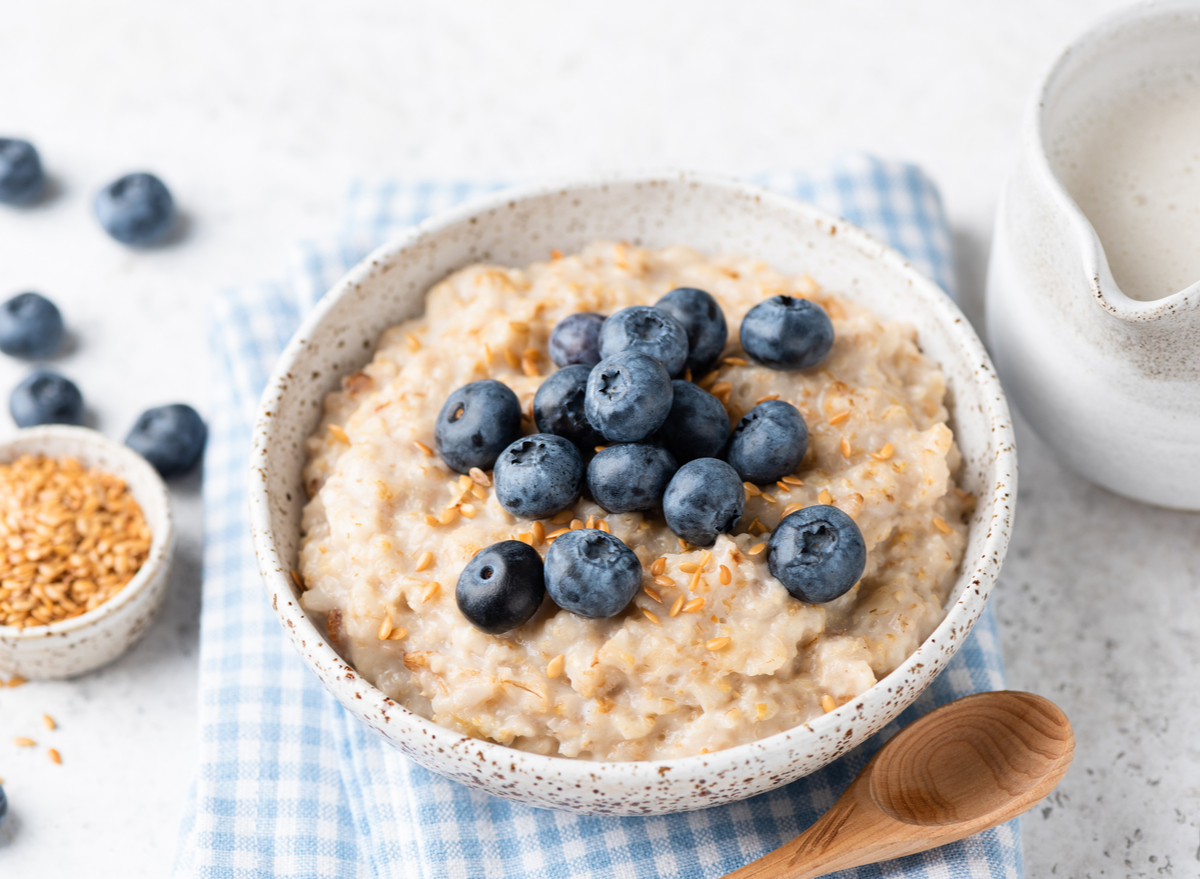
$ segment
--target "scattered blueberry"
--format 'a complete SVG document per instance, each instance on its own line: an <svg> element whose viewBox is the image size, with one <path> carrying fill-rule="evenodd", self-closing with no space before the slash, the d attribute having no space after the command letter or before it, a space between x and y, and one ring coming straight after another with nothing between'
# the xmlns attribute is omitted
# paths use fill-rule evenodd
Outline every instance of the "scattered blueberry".
<svg viewBox="0 0 1200 879"><path fill-rule="evenodd" d="M534 421L539 431L564 437L587 452L603 441L603 437L591 426L584 412L584 405L587 383L591 368L584 365L570 365L555 371L539 387L534 397L533 408Z"/></svg>
<svg viewBox="0 0 1200 879"><path fill-rule="evenodd" d="M723 404L713 395L691 382L675 379L672 383L673 397L670 412L659 433L659 439L681 464L699 458L718 456L729 436L729 419Z"/></svg>
<svg viewBox="0 0 1200 879"><path fill-rule="evenodd" d="M651 435L662 426L671 408L673 393L671 380L666 370L656 359L636 351L626 351L600 362L590 373L585 398L585 413L589 422L610 442L637 442Z"/></svg>
<svg viewBox="0 0 1200 879"><path fill-rule="evenodd" d="M691 370L694 377L698 377L711 370L724 349L728 335L727 323L722 310L714 298L707 292L696 288L676 288L656 302L656 307L667 312L677 319L686 331L689 352L683 368Z"/></svg>
<svg viewBox="0 0 1200 879"><path fill-rule="evenodd" d="M668 486L663 499L663 510L667 525L678 536L695 546L711 546L720 533L730 533L742 515L745 497L745 490L737 473L727 462L714 458L699 458L681 466Z"/></svg>
<svg viewBox="0 0 1200 879"><path fill-rule="evenodd" d="M570 315L554 326L549 338L549 351L552 361L560 367L573 365L594 366L602 359L599 350L599 340L602 326L605 321L605 316L593 313L582 312Z"/></svg>
<svg viewBox="0 0 1200 879"><path fill-rule="evenodd" d="M157 243L169 233L174 221L174 203L170 192L160 179L151 174L138 172L125 175L99 191L95 197L93 207L100 224L111 237L127 245L146 246Z"/></svg>
<svg viewBox="0 0 1200 879"><path fill-rule="evenodd" d="M642 577L642 567L636 554L618 538L601 530L584 528L568 532L557 538L547 551L545 561L545 587L552 600L562 608L587 618L606 618L616 615L626 607L640 588Z"/></svg>
<svg viewBox="0 0 1200 879"><path fill-rule="evenodd" d="M35 147L30 143L21 139L0 138L0 203L17 205L27 203L35 199L43 189L45 178L39 155Z"/></svg>
<svg viewBox="0 0 1200 879"><path fill-rule="evenodd" d="M491 469L500 453L521 435L521 416L519 400L512 390L500 382L491 379L473 382L459 388L449 395L438 416L435 431L436 448L444 462L455 471L466 474L473 466L485 470Z"/></svg>
<svg viewBox="0 0 1200 879"><path fill-rule="evenodd" d="M761 485L774 482L793 472L804 456L808 446L808 431L802 415L792 404L781 400L769 400L758 404L739 421L730 436L725 458L738 473L742 480Z"/></svg>
<svg viewBox="0 0 1200 879"><path fill-rule="evenodd" d="M780 522L769 540L769 567L771 574L779 580L795 598L810 603L828 602L844 594L860 579L865 569L866 551L862 533L852 518L838 508L827 505L813 505L794 512Z"/></svg>
<svg viewBox="0 0 1200 879"><path fill-rule="evenodd" d="M814 366L827 355L834 341L833 325L822 306L808 300L780 295L766 300L750 309L741 323L740 340L743 348L752 358L771 368L787 370L799 370Z"/></svg>
<svg viewBox="0 0 1200 879"><path fill-rule="evenodd" d="M629 443L610 446L596 454L587 467L587 483L593 499L608 512L615 513L652 510L661 506L663 495L678 466L670 452L661 446L639 443Z"/></svg>
<svg viewBox="0 0 1200 879"><path fill-rule="evenodd" d="M501 634L524 624L537 612L545 594L544 566L538 552L526 544L513 540L493 544L480 552L466 565L457 582L456 602L462 615L477 628L489 634Z"/></svg>
<svg viewBox="0 0 1200 879"><path fill-rule="evenodd" d="M61 343L64 326L60 312L52 302L39 294L32 292L25 292L13 297L0 306L0 350L9 355L28 358L44 358L53 355Z"/></svg>
<svg viewBox="0 0 1200 879"><path fill-rule="evenodd" d="M74 383L58 374L47 370L36 370L15 387L10 397L10 412L17 425L22 428L45 424L60 424L79 425L83 423L84 407L82 395Z"/></svg>
<svg viewBox="0 0 1200 879"><path fill-rule="evenodd" d="M200 416L191 406L184 404L171 404L149 409L140 415L125 440L127 445L147 459L164 478L170 478L184 474L193 468L201 457L207 437L207 428Z"/></svg>
<svg viewBox="0 0 1200 879"><path fill-rule="evenodd" d="M672 378L681 373L688 355L688 337L683 325L665 310L649 306L632 306L617 311L604 322L600 335L600 354L605 360L630 350L641 352L660 362Z"/></svg>
<svg viewBox="0 0 1200 879"><path fill-rule="evenodd" d="M534 519L552 515L572 505L579 498L584 473L581 455L576 446L562 437L546 433L540 433L518 439L501 452L495 463L493 478L497 501L512 515Z"/></svg>
<svg viewBox="0 0 1200 879"><path fill-rule="evenodd" d="M7 797L2 785L0 785L0 825L2 825L6 816L8 807Z"/></svg>

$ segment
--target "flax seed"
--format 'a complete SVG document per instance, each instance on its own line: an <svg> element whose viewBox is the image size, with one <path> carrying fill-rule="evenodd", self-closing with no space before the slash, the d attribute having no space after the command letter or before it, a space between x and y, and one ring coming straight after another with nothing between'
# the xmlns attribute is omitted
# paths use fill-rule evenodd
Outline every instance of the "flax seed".
<svg viewBox="0 0 1200 879"><path fill-rule="evenodd" d="M415 572L420 572L425 570L432 566L434 559L433 553L430 551L426 551L421 554L415 566Z"/></svg>
<svg viewBox="0 0 1200 879"><path fill-rule="evenodd" d="M828 420L828 424L832 426L836 426L846 421L850 416L850 411L846 410L833 416Z"/></svg>
<svg viewBox="0 0 1200 879"><path fill-rule="evenodd" d="M531 532L521 532L517 537L518 540L526 545L533 546L533 537Z"/></svg>
<svg viewBox="0 0 1200 879"><path fill-rule="evenodd" d="M651 575L656 576L660 575L665 571L666 563L666 557L659 557L651 564L650 571Z"/></svg>
<svg viewBox="0 0 1200 879"><path fill-rule="evenodd" d="M61 756L57 750L51 747L47 752L49 759L56 764L60 765L62 764L62 760Z"/></svg>
<svg viewBox="0 0 1200 879"><path fill-rule="evenodd" d="M731 641L731 637L725 636L709 640L705 645L707 650L715 652L719 651L728 646Z"/></svg>
<svg viewBox="0 0 1200 879"><path fill-rule="evenodd" d="M750 548L747 552L748 555L757 555L763 552L767 546L767 542L761 542Z"/></svg>
<svg viewBox="0 0 1200 879"><path fill-rule="evenodd" d="M473 504L466 503L468 504L460 504L459 509L461 514L469 519L473 519L477 513L476 509Z"/></svg>
<svg viewBox="0 0 1200 879"><path fill-rule="evenodd" d="M46 714L43 714L42 719L44 727L48 730L53 730L57 729L57 725L53 718Z"/></svg>
<svg viewBox="0 0 1200 879"><path fill-rule="evenodd" d="M750 482L744 482L743 485L745 492L748 497L756 497L761 495L762 493L758 486Z"/></svg>
<svg viewBox="0 0 1200 879"><path fill-rule="evenodd" d="M506 361L511 368L516 369L520 368L521 365L519 356L509 348L505 347L503 350L504 356Z"/></svg>
<svg viewBox="0 0 1200 879"><path fill-rule="evenodd" d="M729 585L732 580L731 572L727 566L721 565L719 568L719 580L722 585Z"/></svg>
<svg viewBox="0 0 1200 879"><path fill-rule="evenodd" d="M744 366L748 365L748 361L739 357L725 357L722 361L723 364L731 366Z"/></svg>
<svg viewBox="0 0 1200 879"><path fill-rule="evenodd" d="M798 486L802 486L805 484L804 481L794 476L786 476L781 480L789 485Z"/></svg>
<svg viewBox="0 0 1200 879"><path fill-rule="evenodd" d="M670 587L675 585L674 581L670 578L663 575L658 575L654 577L654 582L658 585L664 587Z"/></svg>
<svg viewBox="0 0 1200 879"><path fill-rule="evenodd" d="M761 496L763 500L771 504L777 503L777 499L773 496L766 492L762 492Z"/></svg>
<svg viewBox="0 0 1200 879"><path fill-rule="evenodd" d="M551 540L555 539L571 530L569 527L564 527L556 530L546 535L546 540Z"/></svg>
<svg viewBox="0 0 1200 879"><path fill-rule="evenodd" d="M684 573L694 573L700 570L700 566L693 562L683 562L678 566L680 571Z"/></svg>
<svg viewBox="0 0 1200 879"><path fill-rule="evenodd" d="M773 394L765 395L755 400L753 405L756 406L762 403L767 401L778 400L780 396L777 392Z"/></svg>
<svg viewBox="0 0 1200 879"><path fill-rule="evenodd" d="M684 603L684 597L681 593L673 603L669 611L669 616L674 617L678 615Z"/></svg>
<svg viewBox="0 0 1200 879"><path fill-rule="evenodd" d="M407 629L401 627L397 627L390 632L387 640L396 641L404 639L408 633Z"/></svg>
<svg viewBox="0 0 1200 879"><path fill-rule="evenodd" d="M430 514L425 514L424 519L425 523L430 526L436 526L440 524L439 520L435 517Z"/></svg>
<svg viewBox="0 0 1200 879"><path fill-rule="evenodd" d="M581 530L584 526L584 521L577 519L572 519L569 526L569 530Z"/></svg>
<svg viewBox="0 0 1200 879"><path fill-rule="evenodd" d="M531 533L535 545L541 544L545 540L546 534L545 527L541 521L535 521L531 528Z"/></svg>
<svg viewBox="0 0 1200 879"><path fill-rule="evenodd" d="M828 505L832 504L833 500L831 493L826 489L822 489L818 496L818 502L824 505Z"/></svg>
<svg viewBox="0 0 1200 879"><path fill-rule="evenodd" d="M434 457L434 451L429 446L418 440L413 440L416 446L426 457Z"/></svg>
<svg viewBox="0 0 1200 879"><path fill-rule="evenodd" d="M595 522L596 522L594 514L589 515L584 525L585 528L592 529L596 528Z"/></svg>
<svg viewBox="0 0 1200 879"><path fill-rule="evenodd" d="M696 597L682 606L681 610L685 613L693 613L698 612L703 609L706 601L705 597Z"/></svg>
<svg viewBox="0 0 1200 879"><path fill-rule="evenodd" d="M824 694L821 699L821 706L824 712L828 713L836 709L837 705L832 696L828 694Z"/></svg>
<svg viewBox="0 0 1200 879"><path fill-rule="evenodd" d="M18 747L32 747L37 745L36 741L27 737L16 737L14 740L14 744Z"/></svg>
<svg viewBox="0 0 1200 879"><path fill-rule="evenodd" d="M552 679L558 678L562 672L565 664L565 655L560 654L549 661L546 670L547 676Z"/></svg>
<svg viewBox="0 0 1200 879"><path fill-rule="evenodd" d="M941 532L945 534L952 534L953 530L945 521L942 517L933 517L933 525Z"/></svg>
<svg viewBox="0 0 1200 879"><path fill-rule="evenodd" d="M473 482L484 487L490 487L492 484L492 480L484 471L477 467L472 467L469 471L468 475Z"/></svg>
<svg viewBox="0 0 1200 879"><path fill-rule="evenodd" d="M441 588L441 584L436 581L431 581L424 589L422 597L422 604L426 603L438 593Z"/></svg>
<svg viewBox="0 0 1200 879"><path fill-rule="evenodd" d="M894 453L894 447L891 443L887 443L879 450L871 453L871 457L880 461L885 461L891 458Z"/></svg>
<svg viewBox="0 0 1200 879"><path fill-rule="evenodd" d="M646 618L656 625L660 625L660 621L657 615L652 612L648 609L642 607L642 611Z"/></svg>
<svg viewBox="0 0 1200 879"><path fill-rule="evenodd" d="M303 591L305 588L304 582L300 574L293 568L290 572L291 578L296 586Z"/></svg>
<svg viewBox="0 0 1200 879"><path fill-rule="evenodd" d="M663 603L659 594L654 590L648 586L643 586L643 590L651 599L660 604Z"/></svg>
<svg viewBox="0 0 1200 879"><path fill-rule="evenodd" d="M849 458L852 454L852 448L849 439L845 434L841 438L839 446L842 457Z"/></svg>
<svg viewBox="0 0 1200 879"><path fill-rule="evenodd" d="M573 519L573 512L570 510L563 510L555 515L551 520L551 523L555 525L566 525Z"/></svg>
<svg viewBox="0 0 1200 879"><path fill-rule="evenodd" d="M350 441L343 428L335 424L331 423L327 425L328 431L335 441L344 444L349 445Z"/></svg>
<svg viewBox="0 0 1200 879"><path fill-rule="evenodd" d="M385 615L380 627L378 634L378 640L388 640L389 637L394 627L390 615Z"/></svg>
<svg viewBox="0 0 1200 879"><path fill-rule="evenodd" d="M781 519L786 517L792 513L804 508L805 504L798 502L797 503L793 503L785 507L781 514Z"/></svg>

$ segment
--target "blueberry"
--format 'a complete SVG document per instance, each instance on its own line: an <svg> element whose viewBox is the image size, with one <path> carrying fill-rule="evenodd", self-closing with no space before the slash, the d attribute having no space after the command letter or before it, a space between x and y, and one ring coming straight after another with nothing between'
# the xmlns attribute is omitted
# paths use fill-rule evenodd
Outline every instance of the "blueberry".
<svg viewBox="0 0 1200 879"><path fill-rule="evenodd" d="M828 602L846 593L862 577L866 562L866 550L862 533L852 518L838 508L827 505L814 505L798 510L783 519L772 534L768 548L770 573L784 585L793 597L809 603Z"/></svg>
<svg viewBox="0 0 1200 879"><path fill-rule="evenodd" d="M0 825L2 825L6 816L8 807L7 797L2 785L0 785Z"/></svg>
<svg viewBox="0 0 1200 879"><path fill-rule="evenodd" d="M0 306L0 350L9 355L30 358L41 358L53 355L61 343L64 326L60 312L51 301L33 291L16 295Z"/></svg>
<svg viewBox="0 0 1200 879"><path fill-rule="evenodd" d="M584 412L584 405L587 383L591 368L584 365L571 365L560 369L550 375L537 390L533 404L534 421L539 432L556 434L565 438L586 451L603 442L603 438L591 425Z"/></svg>
<svg viewBox="0 0 1200 879"><path fill-rule="evenodd" d="M559 368L575 364L592 367L602 359L599 350L601 328L605 321L605 317L594 313L583 312L570 315L555 325L549 338L549 352L552 360Z"/></svg>
<svg viewBox="0 0 1200 879"><path fill-rule="evenodd" d="M683 325L665 310L649 306L632 306L617 311L604 322L600 336L600 354L605 360L629 350L638 351L660 362L672 378L681 373L688 354L688 337Z"/></svg>
<svg viewBox="0 0 1200 879"><path fill-rule="evenodd" d="M750 309L742 321L740 332L741 344L746 353L759 362L774 369L797 370L809 368L820 362L828 353L834 341L833 325L822 306L808 300L779 295L766 300Z"/></svg>
<svg viewBox="0 0 1200 879"><path fill-rule="evenodd" d="M556 539L547 551L545 561L545 587L552 600L562 608L587 618L606 618L616 615L626 607L640 588L642 577L641 563L635 553L618 538L601 530L584 528L565 533Z"/></svg>
<svg viewBox="0 0 1200 879"><path fill-rule="evenodd" d="M500 453L521 435L521 416L519 400L512 390L500 382L491 379L473 382L459 388L449 395L438 416L435 429L435 445L444 462L455 471L466 474L473 466L485 470L491 469Z"/></svg>
<svg viewBox="0 0 1200 879"><path fill-rule="evenodd" d="M717 398L693 383L681 380L673 380L673 398L670 411L659 433L659 438L680 464L699 458L718 456L729 436L729 418L723 405Z"/></svg>
<svg viewBox="0 0 1200 879"><path fill-rule="evenodd" d="M582 459L577 447L564 438L552 434L540 433L518 439L501 452L496 461L493 477L496 499L510 514L534 520L552 515L572 505L579 498L584 474Z"/></svg>
<svg viewBox="0 0 1200 879"><path fill-rule="evenodd" d="M667 525L676 535L697 546L711 546L719 534L732 532L743 512L745 492L742 482L735 470L727 462L714 458L699 458L681 466L668 486L663 499L663 510Z"/></svg>
<svg viewBox="0 0 1200 879"><path fill-rule="evenodd" d="M60 424L79 425L83 423L84 405L81 393L73 382L51 371L39 369L33 372L17 385L10 397L10 412L16 424L22 428L45 424Z"/></svg>
<svg viewBox="0 0 1200 879"><path fill-rule="evenodd" d="M608 512L616 513L651 510L660 507L665 490L678 467L675 459L668 450L660 446L640 443L613 445L596 454L587 467L587 484L594 500Z"/></svg>
<svg viewBox="0 0 1200 879"><path fill-rule="evenodd" d="M501 634L524 624L537 612L545 594L543 563L537 551L529 546L514 539L490 545L478 553L466 566L458 579L456 589L456 603L463 616L477 628L489 634Z"/></svg>
<svg viewBox="0 0 1200 879"><path fill-rule="evenodd" d="M45 178L39 155L35 147L30 143L21 139L0 138L0 203L17 205L27 203L35 199L43 189Z"/></svg>
<svg viewBox="0 0 1200 879"><path fill-rule="evenodd" d="M656 302L656 307L667 312L677 319L686 331L689 351L684 367L697 377L711 370L724 349L728 336L727 323L722 310L714 298L707 292L696 288L676 288Z"/></svg>
<svg viewBox="0 0 1200 879"><path fill-rule="evenodd" d="M585 413L589 422L610 442L637 442L651 435L662 426L670 410L673 396L672 384L668 373L657 360L636 351L627 351L602 361L590 372L585 399Z"/></svg>
<svg viewBox="0 0 1200 879"><path fill-rule="evenodd" d="M761 485L777 481L795 470L807 451L808 439L807 427L801 414L791 403L780 400L769 400L758 404L739 421L730 435L725 457L738 473L742 480Z"/></svg>
<svg viewBox="0 0 1200 879"><path fill-rule="evenodd" d="M139 172L125 175L98 192L93 203L94 211L101 225L110 236L126 245L145 246L157 243L169 233L174 221L174 203L170 192L160 179L151 174Z"/></svg>
<svg viewBox="0 0 1200 879"><path fill-rule="evenodd" d="M148 409L140 415L125 440L127 445L147 459L164 478L171 478L186 473L194 467L201 457L207 437L207 429L205 423L193 408L185 404L172 404Z"/></svg>

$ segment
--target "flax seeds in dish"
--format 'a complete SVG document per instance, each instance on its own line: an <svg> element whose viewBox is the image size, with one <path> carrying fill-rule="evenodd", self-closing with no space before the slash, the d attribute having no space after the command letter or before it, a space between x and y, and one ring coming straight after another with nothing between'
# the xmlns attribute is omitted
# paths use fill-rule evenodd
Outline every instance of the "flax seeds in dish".
<svg viewBox="0 0 1200 879"><path fill-rule="evenodd" d="M708 257L681 246L649 251L600 241L573 255L519 269L477 264L455 273L429 291L425 314L383 332L371 363L326 398L322 425L309 441L300 569L306 610L326 617L332 640L365 678L407 708L453 730L537 753L596 760L664 759L723 749L789 729L851 700L898 666L939 624L964 551L971 498L953 483L960 458L947 422L944 376L920 351L911 326L880 320L865 308L820 287L806 275L787 277L750 258ZM810 450L795 473L770 486L747 486L746 510L734 533L705 548L687 546L668 530L659 513L610 514L588 500L538 523L517 519L497 504L488 473L460 476L431 454L435 418L447 394L470 381L493 377L512 388L521 402L526 432L535 432L528 414L536 388L553 368L546 345L551 328L568 314L652 303L678 286L700 287L715 296L725 311L732 335L716 371L694 379L723 400L732 424L762 398L787 400L802 412L810 431ZM543 552L557 535L590 521L624 540L643 563L643 586L625 611L610 619L584 619L547 602L528 623L502 636L485 635L462 618L452 586L473 554L498 540L519 539ZM783 515L815 503L833 503L857 520L869 551L865 576L847 594L825 605L796 601L768 571L766 540ZM813 370L781 373L746 361L735 333L748 308L778 293L814 299L828 310L837 336L830 355Z"/></svg>
<svg viewBox="0 0 1200 879"><path fill-rule="evenodd" d="M8 464L0 464L0 624L19 628L46 625L73 618L96 608L119 593L131 581L149 556L151 535L141 508L121 478L84 466L76 459L25 455Z"/></svg>

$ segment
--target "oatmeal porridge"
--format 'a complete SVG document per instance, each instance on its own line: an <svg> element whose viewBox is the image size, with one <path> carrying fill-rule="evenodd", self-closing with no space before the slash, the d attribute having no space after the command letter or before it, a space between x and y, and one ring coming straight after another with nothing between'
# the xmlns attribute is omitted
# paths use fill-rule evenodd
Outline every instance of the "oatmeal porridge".
<svg viewBox="0 0 1200 879"><path fill-rule="evenodd" d="M913 328L881 319L805 276L787 277L756 260L737 256L709 257L680 246L651 251L600 241L575 254L517 269L478 264L457 272L429 291L425 313L383 332L372 361L327 397L320 430L310 439L299 577L305 610L325 616L330 639L362 675L398 703L450 729L532 752L595 760L665 759L727 748L791 728L853 699L902 663L939 624L964 551L971 497L954 484L959 455L947 422L943 374L919 350ZM612 313L630 305L649 305L678 286L705 289L721 304L731 335L715 370L691 379L722 401L732 425L764 398L788 401L802 413L809 435L807 452L794 473L768 485L745 484L745 509L734 529L707 548L686 544L666 526L661 511L608 513L585 495L568 509L538 521L513 516L497 501L490 472L454 473L435 453L434 422L448 394L471 382L492 378L511 388L521 403L524 433L535 433L531 410L534 393L555 367L548 355L548 336L559 321L578 312ZM580 526L607 530L633 550L642 566L642 587L624 610L606 620L577 616L546 599L530 621L502 635L486 634L466 621L455 602L455 583L472 557L491 544L516 538L542 553L562 531ZM854 519L867 549L864 575L848 592L821 605L796 600L768 570L768 540L785 515L816 504L832 504ZM801 371L775 371L745 357L736 330L749 308L780 294L818 302L832 319L836 341L820 365Z"/></svg>

